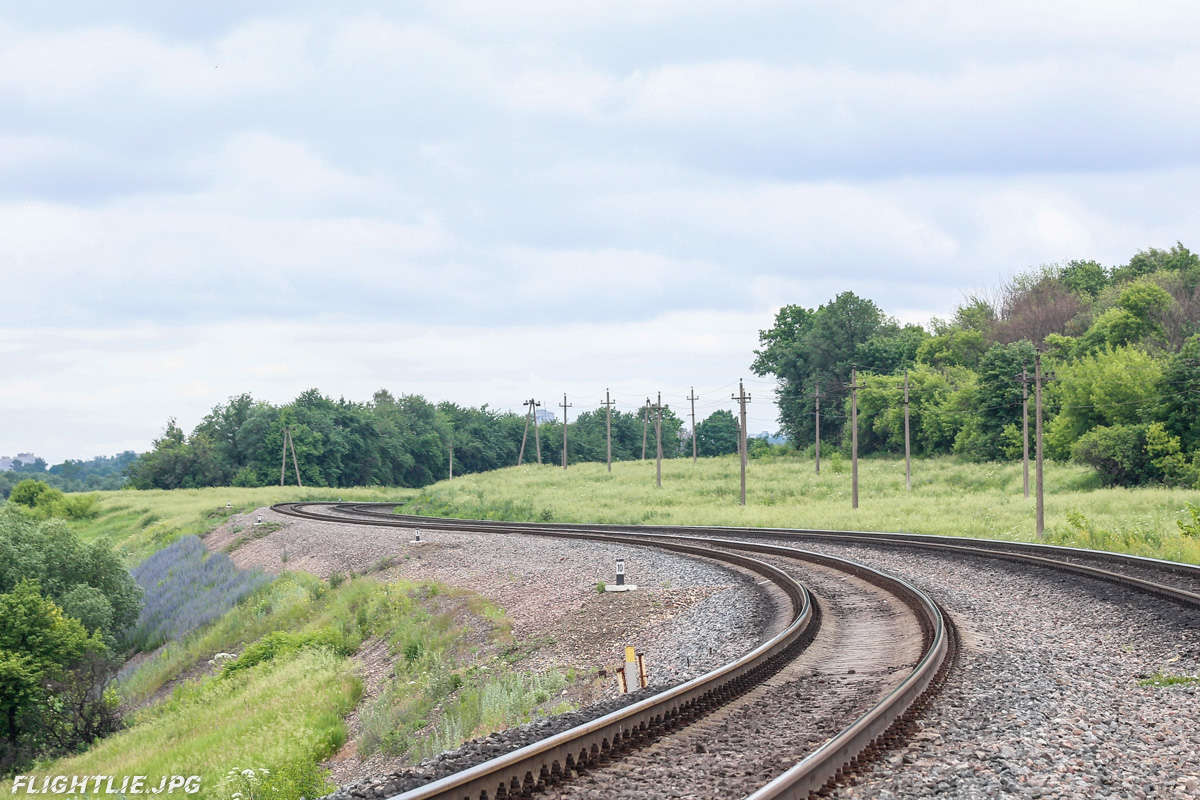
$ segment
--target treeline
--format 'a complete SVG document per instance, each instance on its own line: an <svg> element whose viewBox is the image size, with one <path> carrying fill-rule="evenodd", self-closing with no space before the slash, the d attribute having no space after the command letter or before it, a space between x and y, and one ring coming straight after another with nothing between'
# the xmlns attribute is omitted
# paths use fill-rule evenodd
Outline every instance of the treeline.
<svg viewBox="0 0 1200 800"><path fill-rule="evenodd" d="M125 470L137 459L137 454L131 450L112 457L98 456L89 461L69 459L49 467L43 459L37 458L29 464L15 461L12 469L0 472L0 498L7 498L15 486L23 480L32 478L63 492L79 492L120 489L126 482Z"/></svg>
<svg viewBox="0 0 1200 800"><path fill-rule="evenodd" d="M213 408L188 436L171 419L153 447L128 467L129 483L136 488L191 488L209 486L261 486L280 482L285 426L290 427L301 479L306 486L342 487L374 485L420 487L448 477L452 445L455 476L516 465L525 434L524 463L538 462L537 441L544 464L561 464L563 429L561 422L541 423L536 434L523 415L444 402L436 405L417 395L394 396L382 389L366 403L329 398L314 389L279 407L243 394ZM602 409L583 411L568 423L568 463L604 461L606 457L606 416ZM654 458L656 445L653 417L644 425L642 412L612 412L612 444L614 461L641 458L644 432L647 457ZM696 427L703 455L716 455L737 450L732 415L720 411ZM664 408L661 425L665 457L690 456L691 446L679 417L669 408ZM294 484L294 469L289 452L285 480Z"/></svg>
<svg viewBox="0 0 1200 800"><path fill-rule="evenodd" d="M1109 484L1128 485L1155 483L1196 487L1200 477L1200 258L1178 243L1171 250L1141 250L1126 264L1108 267L1091 260L1048 265L1015 276L990 295L971 295L948 320L935 319L929 327L901 325L871 301L846 292L816 309L784 306L771 329L761 332L753 371L777 377L781 426L795 445L814 441L814 395L820 390L822 439L847 446L851 369L859 369L859 453L903 452L903 383L908 372L912 447L915 455L959 454L976 461L1019 459L1022 452L1022 372L1032 380L1036 351L1043 351L1043 369L1055 375L1043 389L1046 456L1095 466ZM1033 388L1030 384L1030 431L1033 425Z"/></svg>

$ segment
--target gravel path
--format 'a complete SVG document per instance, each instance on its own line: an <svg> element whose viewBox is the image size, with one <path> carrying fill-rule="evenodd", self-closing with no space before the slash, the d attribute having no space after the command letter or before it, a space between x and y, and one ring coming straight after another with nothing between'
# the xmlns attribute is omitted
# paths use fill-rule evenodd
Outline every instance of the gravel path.
<svg viewBox="0 0 1200 800"><path fill-rule="evenodd" d="M863 771L857 786L839 788L838 798L962 797L1151 798L1200 797L1200 683L1158 688L1139 686L1139 679L1158 671L1195 676L1200 668L1200 610L1187 609L1112 585L980 559L802 541L797 546L854 559L904 576L931 593L953 615L964 638L959 666L923 720L924 730L905 746Z"/></svg>

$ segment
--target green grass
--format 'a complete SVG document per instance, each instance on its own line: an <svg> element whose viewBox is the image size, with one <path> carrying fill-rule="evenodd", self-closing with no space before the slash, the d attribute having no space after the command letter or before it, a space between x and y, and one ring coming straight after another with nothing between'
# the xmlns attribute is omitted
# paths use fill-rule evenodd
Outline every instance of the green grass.
<svg viewBox="0 0 1200 800"><path fill-rule="evenodd" d="M335 589L309 575L296 574L282 576L211 625L162 650L121 684L125 700L144 700L173 680L186 676L217 652L242 650L239 656L208 676L177 681L168 699L131 715L128 729L100 742L84 754L37 766L38 774L86 774L145 775L157 780L163 774L204 775L202 797L216 797L219 781L232 769L282 768L313 763L333 754L346 741L345 717L361 699L362 686L348 657L369 637L380 637L399 658L386 706L408 734L412 753L427 752L424 742L445 729L438 743L448 742L457 728L426 727L422 714L455 719L441 708L464 703L457 690L465 685L495 694L488 681L462 680L458 664L469 651L461 610L482 618L493 636L506 640L511 626L506 617L480 597L430 584L401 581L385 584L367 576L348 580ZM514 680L538 701L549 698L547 684L519 677ZM498 725L511 722L514 704L524 711L533 706L510 699ZM495 714L473 721L470 731L495 722ZM0 794L11 785L0 782Z"/></svg>
<svg viewBox="0 0 1200 800"><path fill-rule="evenodd" d="M103 535L109 536L129 564L136 564L148 555L187 534L201 535L223 523L230 513L242 513L280 502L336 500L340 497L347 501L401 501L413 495L413 490L374 487L350 489L305 488L272 486L259 488L240 488L232 487L170 490L127 490L90 493L99 499L99 512L94 518L69 523L87 541Z"/></svg>
<svg viewBox="0 0 1200 800"><path fill-rule="evenodd" d="M811 459L771 457L749 462L746 507L738 506L739 468L737 457L664 460L662 489L656 488L654 461L617 462L610 475L603 464L573 464L569 469L532 465L461 477L426 488L403 510L426 515L521 521L596 522L643 525L709 525L891 531L1035 541L1034 499L1023 498L1020 462L973 464L954 457L914 460L912 493L906 492L903 460L863 459L859 464L860 508L851 509L850 461L836 455L823 461L821 474L816 476ZM1190 520L1186 503L1200 504L1200 491L1162 488L1100 488L1097 473L1083 466L1048 463L1045 476L1047 542L1200 563L1200 540L1181 535L1177 520Z"/></svg>
<svg viewBox="0 0 1200 800"><path fill-rule="evenodd" d="M353 675L350 661L325 650L305 650L286 660L267 662L232 679L184 683L171 699L143 715L131 728L103 740L83 754L42 765L30 773L74 775L149 775L155 787L162 775L202 775L200 797L213 797L219 781L232 768L277 767L301 760L320 760L333 752L346 740L344 717L353 707L361 694L361 682Z"/></svg>
<svg viewBox="0 0 1200 800"><path fill-rule="evenodd" d="M1160 671L1153 674L1146 678L1139 681L1139 685L1145 687L1159 687L1188 684L1200 683L1200 676L1179 675L1167 674Z"/></svg>

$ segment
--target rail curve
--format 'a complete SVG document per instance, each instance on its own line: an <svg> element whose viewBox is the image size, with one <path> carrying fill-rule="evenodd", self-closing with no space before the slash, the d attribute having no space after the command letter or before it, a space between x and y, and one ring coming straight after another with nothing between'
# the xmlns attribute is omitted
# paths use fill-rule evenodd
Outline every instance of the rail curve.
<svg viewBox="0 0 1200 800"><path fill-rule="evenodd" d="M289 503L272 506L280 514L324 522L387 527L452 529L459 532L506 533L620 542L628 545L654 547L732 563L763 575L786 593L793 605L793 619L785 630L746 655L693 680L578 727L397 796L406 800L498 798L530 793L604 761L619 752L657 737L662 730L698 717L740 695L775 672L794 657L815 625L812 599L807 590L783 570L743 553L754 553L807 561L846 572L876 585L895 595L914 612L922 631L921 657L911 673L859 718L798 763L751 795L756 798L807 798L836 781L882 749L892 744L950 667L955 640L952 626L932 598L905 580L856 562L783 545L698 535L698 529L659 529L647 537L645 530L605 526L560 525L441 519L395 515L391 504Z"/></svg>

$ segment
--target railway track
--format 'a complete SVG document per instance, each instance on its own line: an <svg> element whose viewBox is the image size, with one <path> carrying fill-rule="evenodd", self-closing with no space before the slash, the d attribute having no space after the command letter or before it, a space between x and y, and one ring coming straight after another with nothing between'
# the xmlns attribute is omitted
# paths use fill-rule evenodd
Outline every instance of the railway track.
<svg viewBox="0 0 1200 800"><path fill-rule="evenodd" d="M278 513L317 521L343 524L545 536L618 542L632 546L659 548L720 561L755 572L772 582L791 602L792 618L786 629L743 657L698 678L586 724L400 795L404 799L509 797L547 790L555 797L578 796L578 783L563 783L574 774L586 773L655 741L660 760L664 733L683 731L704 717L702 736L744 725L747 718L758 731L763 778L736 792L762 798L806 798L849 775L861 763L897 741L949 667L956 644L952 627L932 599L906 581L854 562L785 545L688 534L644 536L642 531L585 526L535 525L400 517L378 504L299 504L274 506ZM676 746L670 763L681 775L704 774L704 769L690 770L686 761L707 762L703 747ZM797 739L796 719L817 708L831 711L821 721L837 728L826 732L817 724ZM819 606L838 613L824 632L819 630L818 604L795 574L819 585ZM842 673L858 676L847 692L844 679L815 678L837 662ZM605 770L606 791L621 795L633 789L612 784L617 770ZM814 650L807 648L820 634L825 637ZM629 780L646 778L630 769ZM782 757L778 750L786 744L791 751Z"/></svg>

